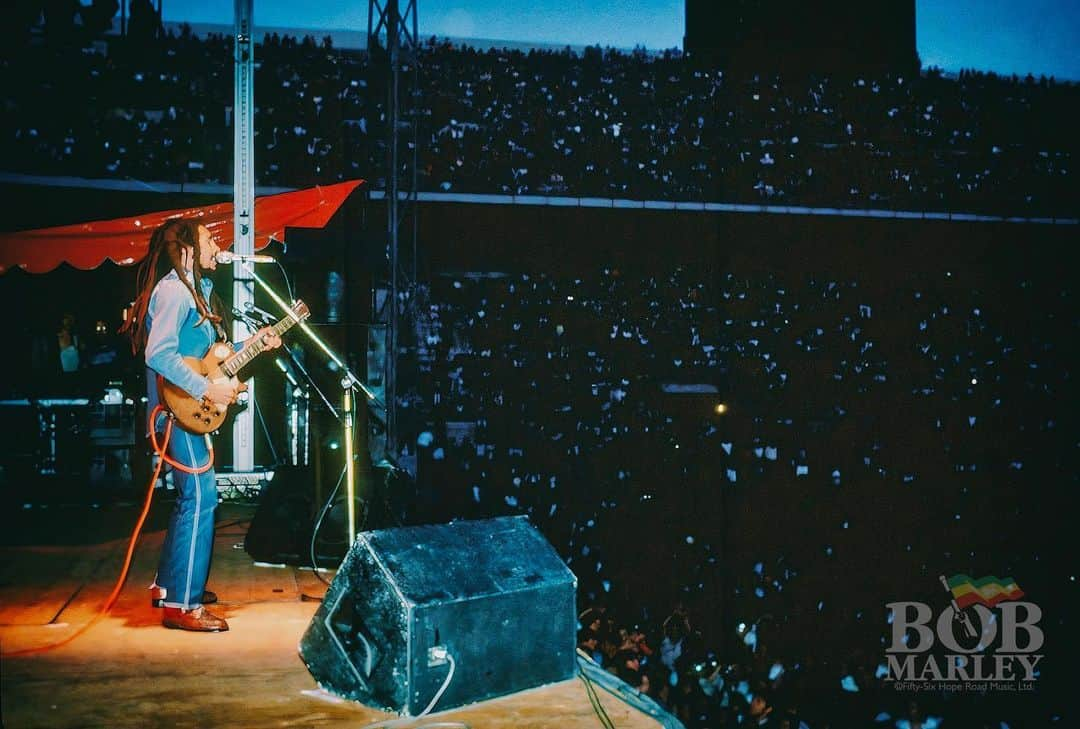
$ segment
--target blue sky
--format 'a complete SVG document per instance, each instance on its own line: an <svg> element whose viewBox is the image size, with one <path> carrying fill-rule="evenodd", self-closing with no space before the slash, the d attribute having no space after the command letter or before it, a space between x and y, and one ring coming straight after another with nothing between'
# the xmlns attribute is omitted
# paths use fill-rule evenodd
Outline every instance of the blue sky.
<svg viewBox="0 0 1080 729"><path fill-rule="evenodd" d="M925 65L936 65L951 71L967 68L1024 74L1030 71L1080 81L1080 0L916 0L918 50ZM641 44L653 50L681 46L684 27L684 0L457 0L453 2L418 0L418 16L421 34L584 45L597 43L626 48ZM367 31L367 3L360 0L345 2L298 3L294 0L255 0L256 25ZM163 0L165 20L231 23L232 3L215 0Z"/></svg>

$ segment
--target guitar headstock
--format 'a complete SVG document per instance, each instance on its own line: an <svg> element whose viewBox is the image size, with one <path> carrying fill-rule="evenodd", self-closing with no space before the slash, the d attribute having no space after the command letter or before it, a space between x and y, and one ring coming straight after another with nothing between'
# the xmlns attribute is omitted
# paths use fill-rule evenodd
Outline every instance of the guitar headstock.
<svg viewBox="0 0 1080 729"><path fill-rule="evenodd" d="M307 305L302 300L298 300L291 306L291 311L296 318L301 321L310 317L310 311Z"/></svg>

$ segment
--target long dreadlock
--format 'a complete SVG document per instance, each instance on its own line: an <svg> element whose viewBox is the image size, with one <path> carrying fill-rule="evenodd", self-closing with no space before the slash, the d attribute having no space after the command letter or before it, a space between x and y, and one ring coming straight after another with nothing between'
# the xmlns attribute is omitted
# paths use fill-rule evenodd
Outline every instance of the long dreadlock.
<svg viewBox="0 0 1080 729"><path fill-rule="evenodd" d="M203 272L199 260L199 222L191 219L174 218L159 226L151 236L148 253L140 265L137 274L137 294L129 317L120 328L120 332L130 337L133 353L137 354L145 348L147 338L146 319L151 297L157 283L171 271L175 271L179 279L191 293L197 309L201 315L196 327L209 319L223 337L230 323L222 301L215 291L211 293L209 309L200 291ZM182 252L186 248L190 251L193 262L192 269L194 285L188 279L182 263Z"/></svg>

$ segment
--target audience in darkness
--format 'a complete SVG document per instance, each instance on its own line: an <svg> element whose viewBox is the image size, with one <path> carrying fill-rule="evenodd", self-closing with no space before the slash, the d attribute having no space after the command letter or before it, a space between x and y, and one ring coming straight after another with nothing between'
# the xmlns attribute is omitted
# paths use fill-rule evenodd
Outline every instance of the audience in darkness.
<svg viewBox="0 0 1080 729"><path fill-rule="evenodd" d="M989 696L904 696L884 682L883 606L894 580L934 584L941 564L979 564L988 552L1003 575L1033 575L1051 585L1061 562L1036 542L995 545L1000 533L1038 534L1043 511L1012 498L1008 514L990 497L1075 482L1067 409L1071 402L1072 290L1063 282L1004 270L997 281L967 280L928 261L922 274L891 287L858 276L657 267L641 272L609 267L579 274L478 272L438 277L412 302L422 378L402 399L429 421L408 445L430 487L424 507L442 518L528 513L579 577L582 614L578 646L611 671L668 707L688 726L932 727L948 716L981 728L1012 719L1013 704ZM1070 181L1077 140L1071 122L1079 91L1070 84L966 72L953 79L931 69L917 77L732 77L673 53L481 51L431 39L414 68L419 90L419 181L425 191L550 195L1077 217L1078 187ZM179 33L151 48L112 37L104 50L54 40L75 32L58 20L53 33L0 60L7 79L0 145L8 172L184 182L227 182L232 172L232 52L230 38ZM385 186L385 74L365 54L334 49L328 40L266 36L256 54L256 161L259 184L299 187L361 177ZM1039 727L1054 720L1053 709L1033 701L1023 708ZM851 574L864 576L859 590L844 589ZM677 394L671 385L698 386L695 394Z"/></svg>
<svg viewBox="0 0 1080 729"><path fill-rule="evenodd" d="M1075 217L1080 211L1077 188L1069 178L1077 144L1070 120L1079 95L1075 84L964 71L953 79L932 68L917 76L734 77L714 68L700 67L675 51L656 54L589 48L584 53L474 49L431 38L402 77L407 88L417 87L418 179L422 191L547 195ZM228 182L232 171L232 40L224 36L194 37L187 28L149 47L134 37L110 38L103 50L69 43L28 44L2 62L7 78L0 141L7 171L176 182ZM327 39L281 37L268 34L256 50L256 165L259 184L300 187L358 178L386 186L386 70L363 52L334 49ZM153 33L146 18L132 10L132 32ZM402 148L411 166L411 135Z"/></svg>

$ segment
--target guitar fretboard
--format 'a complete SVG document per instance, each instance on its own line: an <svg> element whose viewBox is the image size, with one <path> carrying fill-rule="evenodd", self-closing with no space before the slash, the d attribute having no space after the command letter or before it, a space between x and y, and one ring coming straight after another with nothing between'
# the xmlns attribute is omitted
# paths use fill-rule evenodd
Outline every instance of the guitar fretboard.
<svg viewBox="0 0 1080 729"><path fill-rule="evenodd" d="M233 355L223 363L220 368L222 373L230 378L236 375L240 369L266 349L266 344L263 337L255 337L238 352ZM279 336L283 334L303 318L294 311L271 327L272 331Z"/></svg>

